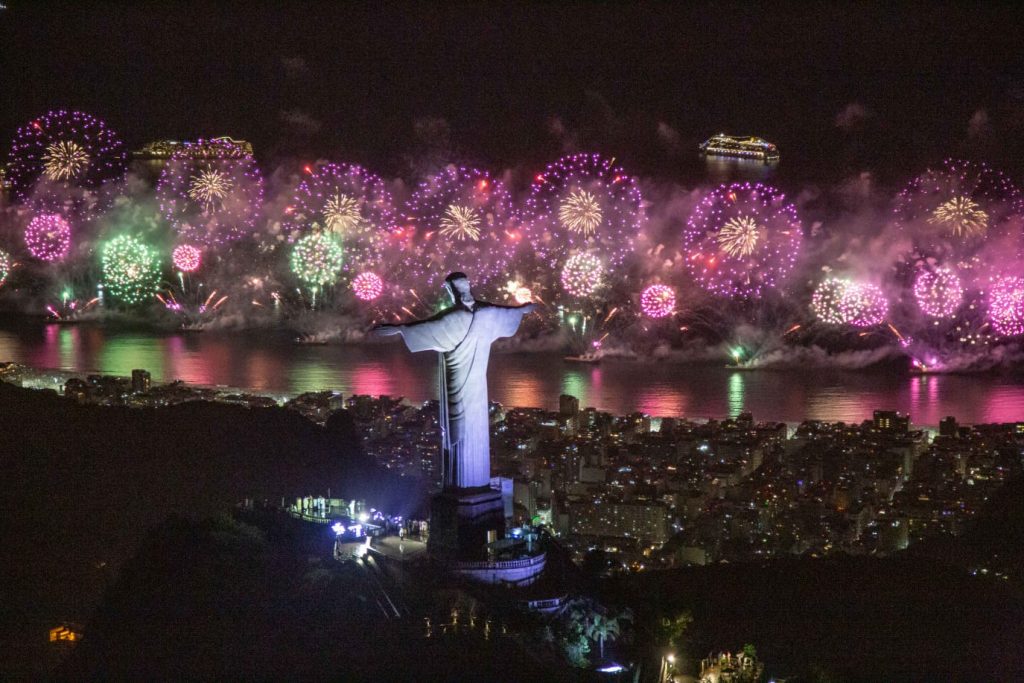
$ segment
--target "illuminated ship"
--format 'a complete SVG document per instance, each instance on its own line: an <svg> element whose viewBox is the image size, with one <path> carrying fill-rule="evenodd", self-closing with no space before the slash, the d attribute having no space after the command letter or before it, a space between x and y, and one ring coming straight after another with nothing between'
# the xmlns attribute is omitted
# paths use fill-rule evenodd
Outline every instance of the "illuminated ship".
<svg viewBox="0 0 1024 683"><path fill-rule="evenodd" d="M699 145L700 153L704 155L738 157L767 161L774 161L779 159L779 151L775 145L757 137L749 136L732 136L721 133L710 138Z"/></svg>
<svg viewBox="0 0 1024 683"><path fill-rule="evenodd" d="M243 140L238 140L225 136L204 141L192 142L182 142L171 140L162 140L149 143L133 153L134 158L149 160L167 160L178 150L187 149L191 158L204 159L221 158L225 156L225 151L233 149L242 154L250 156L254 153L250 142Z"/></svg>

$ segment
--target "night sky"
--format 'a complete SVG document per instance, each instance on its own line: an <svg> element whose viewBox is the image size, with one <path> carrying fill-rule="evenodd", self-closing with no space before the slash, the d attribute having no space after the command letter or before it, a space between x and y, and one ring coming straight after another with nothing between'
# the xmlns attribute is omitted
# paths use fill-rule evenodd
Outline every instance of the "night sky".
<svg viewBox="0 0 1024 683"><path fill-rule="evenodd" d="M1024 22L1014 4L941 5L936 3L823 5L771 3L771 12L742 5L470 4L239 3L65 5L8 0L0 16L0 85L5 104L0 113L0 138L10 139L19 125L49 108L78 107L106 119L132 148L152 139L229 135L251 140L264 163L293 156L319 156L363 162L383 173L404 173L415 156L440 149L451 157L493 166L547 162L565 150L592 149L615 156L637 171L682 179L696 162L695 143L718 131L760 134L779 144L789 175L836 178L865 169L900 178L948 155L986 158L1019 178L1024 172Z"/></svg>

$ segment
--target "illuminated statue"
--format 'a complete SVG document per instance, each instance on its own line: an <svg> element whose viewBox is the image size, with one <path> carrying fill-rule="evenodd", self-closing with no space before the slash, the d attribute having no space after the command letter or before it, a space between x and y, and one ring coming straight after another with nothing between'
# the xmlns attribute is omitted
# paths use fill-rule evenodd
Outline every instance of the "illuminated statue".
<svg viewBox="0 0 1024 683"><path fill-rule="evenodd" d="M384 325L376 328L375 333L382 336L401 334L410 352L435 351L440 354L440 420L442 443L442 473L444 490L489 487L490 475L487 369L491 344L497 339L514 335L523 316L534 309L534 304L508 307L475 300L472 296L468 277L460 271L447 276L444 284L454 304L433 317L400 325Z"/></svg>

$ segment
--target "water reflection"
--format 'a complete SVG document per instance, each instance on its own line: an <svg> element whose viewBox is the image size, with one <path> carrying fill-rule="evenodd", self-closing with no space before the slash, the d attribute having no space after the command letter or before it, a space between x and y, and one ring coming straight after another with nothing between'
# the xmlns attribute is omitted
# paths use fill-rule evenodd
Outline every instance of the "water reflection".
<svg viewBox="0 0 1024 683"><path fill-rule="evenodd" d="M705 156L705 169L708 179L714 184L749 181L760 182L767 182L773 177L778 166L778 160L766 163L762 160L715 156Z"/></svg>
<svg viewBox="0 0 1024 683"><path fill-rule="evenodd" d="M1018 375L947 375L911 376L891 367L856 371L805 370L736 372L721 367L607 359L596 367L565 363L559 354L496 353L492 356L489 377L490 396L504 405L557 408L560 393L576 395L581 404L620 414L641 410L655 416L724 417L750 410L756 418L797 422L805 418L859 422L870 417L874 409L893 409L910 413L915 424L934 426L948 414L967 422L1024 420L1024 388ZM279 394L331 389L345 393L388 394L418 402L437 397L437 363L431 354L408 354L400 343L352 347L292 345L286 338L271 335L157 334L112 331L98 326L8 325L0 328L0 361L11 360L42 368L59 368L127 375L135 368L148 368L157 382L179 379L198 384L223 385Z"/></svg>

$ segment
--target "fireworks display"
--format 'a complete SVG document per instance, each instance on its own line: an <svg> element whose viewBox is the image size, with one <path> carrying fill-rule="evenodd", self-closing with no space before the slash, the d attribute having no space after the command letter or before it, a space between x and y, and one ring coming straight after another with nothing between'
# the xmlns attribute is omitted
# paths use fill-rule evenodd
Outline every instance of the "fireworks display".
<svg viewBox="0 0 1024 683"><path fill-rule="evenodd" d="M640 300L641 307L645 315L652 318L662 318L672 314L675 310L676 300L675 294L672 288L659 284L654 284L649 286L642 292Z"/></svg>
<svg viewBox="0 0 1024 683"><path fill-rule="evenodd" d="M1008 220L1022 214L1022 197L1018 188L1002 173L984 164L966 161L946 160L940 168L928 170L909 183L899 195L894 210L897 224L911 235L917 252L933 256L965 256L987 239L1006 226Z"/></svg>
<svg viewBox="0 0 1024 683"><path fill-rule="evenodd" d="M953 237L966 238L982 235L988 227L988 214L974 201L968 197L958 196L941 204L932 212L932 216L927 219L928 223L943 226Z"/></svg>
<svg viewBox="0 0 1024 683"><path fill-rule="evenodd" d="M359 299L365 301L371 301L376 299L383 293L383 280L373 272L367 271L359 274L353 279L351 285L354 295Z"/></svg>
<svg viewBox="0 0 1024 683"><path fill-rule="evenodd" d="M87 170L90 159L89 155L83 147L74 141L70 140L61 140L48 145L42 157L43 163L43 173L50 181L68 181L79 177Z"/></svg>
<svg viewBox="0 0 1024 683"><path fill-rule="evenodd" d="M82 111L50 111L19 129L10 149L10 178L13 190L18 199L38 210L63 210L77 215L97 208L98 198L95 194L104 184L123 177L126 161L125 151L119 137L101 121Z"/></svg>
<svg viewBox="0 0 1024 683"><path fill-rule="evenodd" d="M596 154L577 154L561 158L548 166L543 173L536 176L526 203L527 225L532 242L539 255L555 270L572 253L587 251L600 254L612 271L620 266L632 251L633 243L644 222L643 200L636 180L611 161Z"/></svg>
<svg viewBox="0 0 1024 683"><path fill-rule="evenodd" d="M733 298L756 298L785 278L792 269L798 256L802 239L802 228L795 209L778 190L757 182L722 186L707 194L690 215L684 232L683 241L687 267L696 281L707 290L721 296Z"/></svg>
<svg viewBox="0 0 1024 683"><path fill-rule="evenodd" d="M580 253L572 256L567 259L561 273L560 280L563 289L569 296L577 298L585 298L594 294L601 285L604 273L604 269L600 260L592 254Z"/></svg>
<svg viewBox="0 0 1024 683"><path fill-rule="evenodd" d="M0 286L2 286L6 281L12 267L12 263L9 254L1 249L0 251Z"/></svg>
<svg viewBox="0 0 1024 683"><path fill-rule="evenodd" d="M57 214L41 214L31 220L24 232L25 242L29 252L33 257L43 261L53 262L63 260L69 251L71 229L69 223L61 216Z"/></svg>
<svg viewBox="0 0 1024 683"><path fill-rule="evenodd" d="M183 244L174 248L172 252L172 260L174 267L183 272L192 272L198 269L201 263L201 250L191 245Z"/></svg>
<svg viewBox="0 0 1024 683"><path fill-rule="evenodd" d="M1013 276L1004 276L996 279L989 290L988 295L988 318L995 333L1006 337L1024 334L1024 278Z"/></svg>
<svg viewBox="0 0 1024 683"><path fill-rule="evenodd" d="M559 208L559 221L564 228L588 236L595 234L603 219L603 211L595 195L585 190L581 190L577 192L571 192Z"/></svg>
<svg viewBox="0 0 1024 683"><path fill-rule="evenodd" d="M291 268L297 278L312 287L325 286L336 282L341 272L343 264L343 250L339 241L333 234L325 232L316 232L301 238L294 245L291 256Z"/></svg>
<svg viewBox="0 0 1024 683"><path fill-rule="evenodd" d="M848 325L864 328L882 324L888 312L888 303L880 288L870 283L858 283L848 279L838 278L827 278L820 283L812 295L811 308L815 316L822 322L832 325Z"/></svg>
<svg viewBox="0 0 1024 683"><path fill-rule="evenodd" d="M373 268L379 268L384 257L388 236L394 221L393 199L380 178L357 165L328 163L311 167L309 175L296 188L286 211L285 234L291 241L318 229L328 230L339 239L345 251L343 272L354 275Z"/></svg>
<svg viewBox="0 0 1024 683"><path fill-rule="evenodd" d="M452 270L465 270L476 287L483 287L505 272L519 244L521 236L512 207L510 196L502 183L483 170L450 166L421 183L413 194L405 211L405 220L400 222L392 236L404 249L404 265L416 282L432 288Z"/></svg>
<svg viewBox="0 0 1024 683"><path fill-rule="evenodd" d="M254 160L238 146L225 141L200 141L193 144L182 144L167 162L157 185L157 197L161 211L182 240L195 244L210 246L238 239L252 231L262 206L263 180ZM200 148L203 153L193 153Z"/></svg>
<svg viewBox="0 0 1024 683"><path fill-rule="evenodd" d="M82 113L54 112L22 127L13 146L9 177L21 206L12 207L13 225L25 225L22 251L13 255L27 267L15 286L32 294L71 284L80 292L100 288L97 311L106 303L136 304L157 293L167 309L203 323L217 310L267 309L286 319L295 306L355 314L377 323L435 312L445 274L466 271L481 298L511 304L537 303L545 317L535 333L566 332L586 349L596 340L643 349L639 335L660 335L659 344L731 343L741 326L769 328L764 337L785 344L847 343L866 346L898 342L906 354L933 369L961 351L1016 345L1024 334L1024 277L992 277L993 273L1013 273L1024 238L1024 198L1006 176L980 163L950 161L915 178L892 202L893 211L844 245L828 219L805 230L794 206L778 189L751 181L671 194L652 184L666 204L644 202L638 181L605 157L580 153L558 159L518 188L522 203L517 205L505 183L523 176L451 165L410 185L408 177L387 182L358 165L320 162L275 170L275 195L264 203L262 178L247 143L223 137L211 142L168 143L155 193L160 215L151 210L143 176L121 184L125 158L120 142L102 123ZM812 275L837 269L887 283L886 291L864 280ZM4 302L18 301L10 285L11 256L3 255ZM84 260L91 253L100 253L103 276L97 280ZM159 265L168 255L176 277L161 285ZM186 275L203 268L205 283L186 286ZM810 280L818 281L809 301L800 295ZM123 235L96 247L95 235ZM390 190L406 200L399 211ZM870 263L856 250L869 245ZM38 262L62 262L61 267L41 267ZM651 320L675 321L680 324L651 325ZM900 230L898 243L888 229Z"/></svg>
<svg viewBox="0 0 1024 683"><path fill-rule="evenodd" d="M147 244L129 235L122 235L112 239L103 246L101 256L104 294L113 300L126 305L135 305L152 297L157 291L160 280L159 258L157 252Z"/></svg>
<svg viewBox="0 0 1024 683"><path fill-rule="evenodd" d="M921 270L914 279L913 290L915 298L920 309L925 315L935 318L952 318L963 303L964 291L960 277L951 268L939 267L931 270Z"/></svg>

